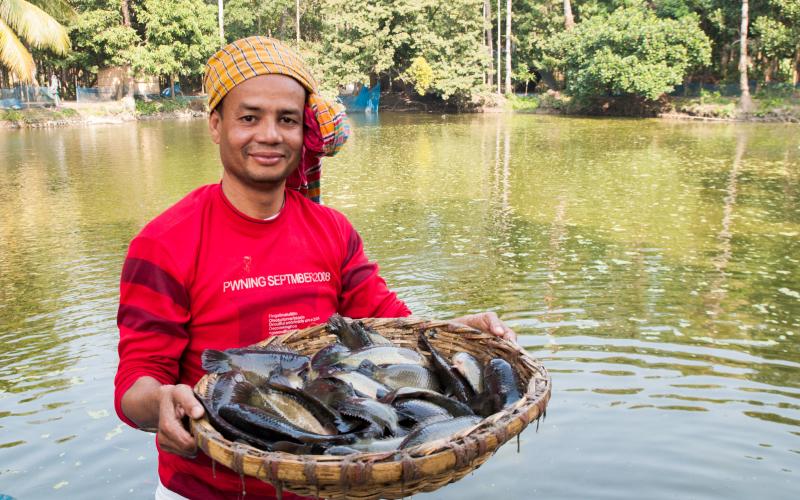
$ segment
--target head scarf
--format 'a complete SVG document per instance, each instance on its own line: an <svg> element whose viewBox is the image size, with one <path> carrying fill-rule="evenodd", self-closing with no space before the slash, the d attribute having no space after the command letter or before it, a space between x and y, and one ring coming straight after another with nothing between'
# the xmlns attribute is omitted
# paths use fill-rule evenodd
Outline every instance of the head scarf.
<svg viewBox="0 0 800 500"><path fill-rule="evenodd" d="M321 156L334 156L341 148L349 137L350 131L344 108L341 104L328 100L319 95L317 83L299 54L276 39L258 36L238 40L222 48L208 60L205 72L204 82L208 97L209 110L213 111L223 98L237 85L252 77L270 74L282 74L293 78L303 86L308 93L304 110L304 138L300 164L287 180L287 187L297 190L315 202L320 203Z"/></svg>

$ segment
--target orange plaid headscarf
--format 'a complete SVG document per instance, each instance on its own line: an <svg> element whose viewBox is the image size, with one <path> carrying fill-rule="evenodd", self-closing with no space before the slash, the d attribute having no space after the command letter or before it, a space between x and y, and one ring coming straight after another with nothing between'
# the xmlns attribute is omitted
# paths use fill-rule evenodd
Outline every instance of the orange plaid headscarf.
<svg viewBox="0 0 800 500"><path fill-rule="evenodd" d="M304 116L304 146L299 167L287 180L287 186L298 190L316 202L320 201L321 156L334 156L345 143L350 132L343 105L328 100L319 95L317 83L299 54L276 39L258 36L238 40L223 47L208 60L203 81L208 94L209 109L213 110L231 89L248 79L259 75L280 74L292 77L308 91Z"/></svg>

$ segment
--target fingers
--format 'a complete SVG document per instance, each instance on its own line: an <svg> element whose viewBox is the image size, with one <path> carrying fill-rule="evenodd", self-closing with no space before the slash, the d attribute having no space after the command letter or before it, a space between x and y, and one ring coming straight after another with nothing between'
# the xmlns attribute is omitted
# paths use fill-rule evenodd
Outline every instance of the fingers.
<svg viewBox="0 0 800 500"><path fill-rule="evenodd" d="M510 328L499 318L495 312L485 312L460 317L452 320L488 333L493 334L516 343L516 333Z"/></svg>
<svg viewBox="0 0 800 500"><path fill-rule="evenodd" d="M195 398L190 387L183 385L172 386L166 385L161 387L161 394L159 406L159 421L157 439L160 449L189 458L196 456L197 450L195 440L183 425L183 419L187 416L198 419L203 413L203 408Z"/></svg>

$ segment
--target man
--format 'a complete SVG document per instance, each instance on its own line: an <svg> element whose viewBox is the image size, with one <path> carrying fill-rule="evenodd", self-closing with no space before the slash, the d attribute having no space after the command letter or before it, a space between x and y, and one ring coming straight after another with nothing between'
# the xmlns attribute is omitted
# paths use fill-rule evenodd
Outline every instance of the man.
<svg viewBox="0 0 800 500"><path fill-rule="evenodd" d="M157 431L160 481L157 498L234 498L246 491L248 498L273 497L272 486L251 478L246 479L219 465L213 472L210 458L198 453L193 439L184 426L183 417L200 418L204 408L193 398L192 387L203 374L200 357L203 350L248 346L267 337L326 321L335 311L350 317L400 317L411 313L388 287L365 255L360 237L343 215L310 200L318 197L319 155L336 153L349 134L343 112L317 94L316 83L297 54L273 39L253 36L227 45L209 60L205 80L209 95L209 131L219 149L224 170L220 184L200 187L152 221L132 240L122 274L118 323L120 330L120 361L115 382L115 407L121 419L134 427ZM463 323L513 339L515 334L490 312L457 319Z"/></svg>

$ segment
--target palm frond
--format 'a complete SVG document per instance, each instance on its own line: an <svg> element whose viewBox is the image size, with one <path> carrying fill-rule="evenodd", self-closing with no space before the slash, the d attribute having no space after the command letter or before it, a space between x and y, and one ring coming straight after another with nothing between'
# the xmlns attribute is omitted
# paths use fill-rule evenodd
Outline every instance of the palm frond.
<svg viewBox="0 0 800 500"><path fill-rule="evenodd" d="M49 49L57 53L64 54L71 48L67 30L53 18L40 8L24 0L0 0L0 17L19 37L34 47Z"/></svg>
<svg viewBox="0 0 800 500"><path fill-rule="evenodd" d="M35 65L32 57L30 53L15 34L11 27L0 18L0 64L7 67L11 73L18 77L21 81L27 83L33 81L34 77Z"/></svg>
<svg viewBox="0 0 800 500"><path fill-rule="evenodd" d="M57 20L62 21L69 21L78 15L75 9L68 0L26 0L30 3L40 8Z"/></svg>

